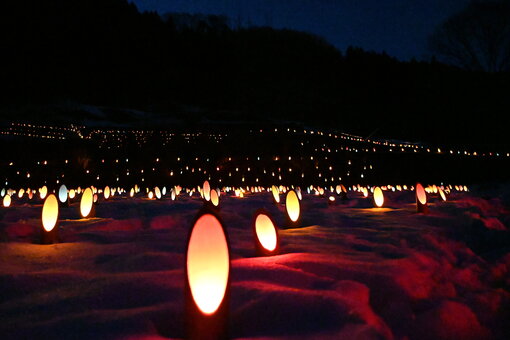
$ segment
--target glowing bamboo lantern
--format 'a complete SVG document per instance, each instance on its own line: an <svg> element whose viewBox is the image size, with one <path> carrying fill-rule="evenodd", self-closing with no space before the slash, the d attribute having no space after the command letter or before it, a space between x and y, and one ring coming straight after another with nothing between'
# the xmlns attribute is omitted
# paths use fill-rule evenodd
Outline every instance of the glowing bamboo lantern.
<svg viewBox="0 0 510 340"><path fill-rule="evenodd" d="M297 190L296 188L296 193L298 197L298 198L301 202L302 198L302 193L300 188L298 188Z"/></svg>
<svg viewBox="0 0 510 340"><path fill-rule="evenodd" d="M46 198L48 191L47 187L45 186L41 187L43 188L40 188L39 194L40 192L40 199L43 200Z"/></svg>
<svg viewBox="0 0 510 340"><path fill-rule="evenodd" d="M438 188L439 194L442 200L442 201L446 201L447 200L444 190L440 188Z"/></svg>
<svg viewBox="0 0 510 340"><path fill-rule="evenodd" d="M70 200L75 198L76 196L76 191L74 189L70 189L69 192L69 198Z"/></svg>
<svg viewBox="0 0 510 340"><path fill-rule="evenodd" d="M292 225L297 225L300 218L300 205L299 200L294 190L289 190L286 196L286 205L285 203L288 218L289 218L291 226Z"/></svg>
<svg viewBox="0 0 510 340"><path fill-rule="evenodd" d="M110 187L108 186L106 186L103 192L104 199L107 200L110 198L111 192Z"/></svg>
<svg viewBox="0 0 510 340"><path fill-rule="evenodd" d="M86 218L90 216L92 212L94 204L93 205L94 196L93 198L94 195L91 188L86 188L83 192L80 203L80 211L82 218Z"/></svg>
<svg viewBox="0 0 510 340"><path fill-rule="evenodd" d="M263 209L259 209L254 215L252 223L253 230L255 242L255 246L256 250L259 255L273 255L277 254L279 246L279 238L278 231L275 224L273 220L270 216L268 212Z"/></svg>
<svg viewBox="0 0 510 340"><path fill-rule="evenodd" d="M174 189L171 189L171 199L173 202L176 198L176 193Z"/></svg>
<svg viewBox="0 0 510 340"><path fill-rule="evenodd" d="M384 203L384 195L382 190L380 187L376 187L374 190L373 195L374 203L376 207L382 207Z"/></svg>
<svg viewBox="0 0 510 340"><path fill-rule="evenodd" d="M276 203L280 203L280 199L279 190L274 184L271 189L274 202Z"/></svg>
<svg viewBox="0 0 510 340"><path fill-rule="evenodd" d="M162 197L162 195L160 190L159 187L155 187L154 190L154 194L155 196L159 201Z"/></svg>
<svg viewBox="0 0 510 340"><path fill-rule="evenodd" d="M11 203L11 196L8 194L6 194L3 199L3 206L6 207L10 207Z"/></svg>
<svg viewBox="0 0 510 340"><path fill-rule="evenodd" d="M63 203L67 202L68 198L68 190L67 188L63 183L59 188L58 194L58 198L61 203Z"/></svg>
<svg viewBox="0 0 510 340"><path fill-rule="evenodd" d="M210 201L210 192L211 190L209 182L207 180L203 182L202 193L203 197L206 201Z"/></svg>
<svg viewBox="0 0 510 340"><path fill-rule="evenodd" d="M186 256L186 288L185 295L187 311L188 339L216 339L227 338L228 318L228 304L230 277L230 260L228 239L225 228L217 217L211 213L205 212L198 217L191 230L188 242Z"/></svg>
<svg viewBox="0 0 510 340"><path fill-rule="evenodd" d="M335 197L333 196L329 196L328 199L328 204L331 205L335 205L336 201Z"/></svg>
<svg viewBox="0 0 510 340"><path fill-rule="evenodd" d="M58 242L58 227L56 227L59 215L59 204L57 199L54 194L49 194L45 200L43 205L42 214L41 243L44 244L52 244Z"/></svg>
<svg viewBox="0 0 510 340"><path fill-rule="evenodd" d="M213 206L213 207L218 208L219 206L219 195L218 190L214 189L213 188L210 192L210 201Z"/></svg>
<svg viewBox="0 0 510 340"><path fill-rule="evenodd" d="M131 188L129 196L132 198L133 196L134 198L135 190L134 188Z"/></svg>
<svg viewBox="0 0 510 340"><path fill-rule="evenodd" d="M423 186L419 183L417 183L415 188L416 198L417 212L422 213L427 213L428 211L427 202L427 198L426 193Z"/></svg>

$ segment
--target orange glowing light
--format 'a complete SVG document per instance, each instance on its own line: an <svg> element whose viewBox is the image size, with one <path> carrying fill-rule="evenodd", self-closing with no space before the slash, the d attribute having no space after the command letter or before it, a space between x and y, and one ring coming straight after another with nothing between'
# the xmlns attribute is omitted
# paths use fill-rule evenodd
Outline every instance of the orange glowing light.
<svg viewBox="0 0 510 340"><path fill-rule="evenodd" d="M155 197L159 200L160 199L162 198L161 189L160 191L159 187L155 187L154 192Z"/></svg>
<svg viewBox="0 0 510 340"><path fill-rule="evenodd" d="M423 187L420 183L417 183L416 186L416 197L419 203L423 205L425 205L427 202L427 198L426 193Z"/></svg>
<svg viewBox="0 0 510 340"><path fill-rule="evenodd" d="M230 269L228 243L222 225L214 215L206 213L199 218L193 227L188 244L187 255L187 277L193 299L195 303L201 312L207 315L211 315L218 309L222 302L226 292Z"/></svg>
<svg viewBox="0 0 510 340"><path fill-rule="evenodd" d="M46 198L48 191L47 187L45 186L43 186L40 190L40 197L42 200Z"/></svg>
<svg viewBox="0 0 510 340"><path fill-rule="evenodd" d="M260 244L263 248L269 252L275 251L277 244L277 239L278 237L276 229L273 222L269 216L263 213L261 213L256 216L255 225L255 230L257 238Z"/></svg>
<svg viewBox="0 0 510 340"><path fill-rule="evenodd" d="M108 186L106 186L103 192L104 196L104 199L107 200L110 198L111 192L110 187Z"/></svg>
<svg viewBox="0 0 510 340"><path fill-rule="evenodd" d="M204 180L202 191L203 189L203 196L206 201L210 201L210 194L211 190L209 182L206 180L205 182Z"/></svg>
<svg viewBox="0 0 510 340"><path fill-rule="evenodd" d="M287 213L289 217L292 222L297 222L299 218L300 214L300 207L299 200L294 190L290 190L287 194L286 199L286 207Z"/></svg>
<svg viewBox="0 0 510 340"><path fill-rule="evenodd" d="M438 189L441 199L444 201L448 200L447 199L444 191L440 188Z"/></svg>
<svg viewBox="0 0 510 340"><path fill-rule="evenodd" d="M69 190L69 199L74 199L76 195L76 191L74 189L70 189L72 190Z"/></svg>
<svg viewBox="0 0 510 340"><path fill-rule="evenodd" d="M273 197L276 203L279 203L280 201L279 191L277 187L274 184L271 189Z"/></svg>
<svg viewBox="0 0 510 340"><path fill-rule="evenodd" d="M219 195L217 190L213 189L210 192L210 200L212 204L216 207L219 205Z"/></svg>
<svg viewBox="0 0 510 340"><path fill-rule="evenodd" d="M11 204L11 196L8 194L6 194L3 199L3 206L5 207L9 207Z"/></svg>
<svg viewBox="0 0 510 340"><path fill-rule="evenodd" d="M91 188L86 188L83 193L81 198L80 207L80 212L82 217L84 218L88 217L88 216L92 210L94 197L93 198L93 193Z"/></svg>
<svg viewBox="0 0 510 340"><path fill-rule="evenodd" d="M384 203L384 195L382 190L380 187L376 187L374 190L373 195L374 202L377 207L382 207Z"/></svg>
<svg viewBox="0 0 510 340"><path fill-rule="evenodd" d="M43 228L49 233L55 226L57 222L59 213L59 208L57 199L54 194L50 194L46 199L43 206L42 213L42 220Z"/></svg>

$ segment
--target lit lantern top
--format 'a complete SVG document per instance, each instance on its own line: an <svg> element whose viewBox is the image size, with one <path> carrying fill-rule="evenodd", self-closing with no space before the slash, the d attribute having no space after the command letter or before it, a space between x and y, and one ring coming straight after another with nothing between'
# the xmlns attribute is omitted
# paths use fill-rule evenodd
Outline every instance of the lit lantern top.
<svg viewBox="0 0 510 340"><path fill-rule="evenodd" d="M188 281L192 296L195 303L201 312L207 315L213 314L217 310L221 304L225 295L228 281L230 268L228 244L224 230L218 219L212 214L207 213L198 218L193 228L189 240L187 252L187 273Z"/></svg>
<svg viewBox="0 0 510 340"><path fill-rule="evenodd" d="M59 209L57 198L54 194L50 194L46 199L43 206L42 213L42 220L43 228L49 233L55 226L58 219Z"/></svg>

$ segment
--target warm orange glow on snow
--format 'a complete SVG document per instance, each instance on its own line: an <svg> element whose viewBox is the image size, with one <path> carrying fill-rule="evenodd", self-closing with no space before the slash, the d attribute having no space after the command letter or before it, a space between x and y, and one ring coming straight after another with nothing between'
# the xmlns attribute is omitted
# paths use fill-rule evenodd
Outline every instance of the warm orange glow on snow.
<svg viewBox="0 0 510 340"><path fill-rule="evenodd" d="M49 233L55 226L58 218L59 210L58 202L56 197L53 193L46 198L43 206L42 213L42 220L43 228Z"/></svg>
<svg viewBox="0 0 510 340"><path fill-rule="evenodd" d="M286 200L286 209L289 217L292 222L296 222L299 218L300 214L300 207L299 200L295 192L295 191L292 190L287 193Z"/></svg>
<svg viewBox="0 0 510 340"><path fill-rule="evenodd" d="M261 212L256 218L255 223L256 235L262 247L269 251L274 251L276 247L277 243L277 235L275 227L273 223L269 217Z"/></svg>
<svg viewBox="0 0 510 340"><path fill-rule="evenodd" d="M222 302L226 292L229 274L229 257L228 246L226 236L220 223L216 217L210 214L205 214L196 221L190 236L187 253L187 272L189 286L195 303L202 313L208 315L212 314L218 309Z"/></svg>

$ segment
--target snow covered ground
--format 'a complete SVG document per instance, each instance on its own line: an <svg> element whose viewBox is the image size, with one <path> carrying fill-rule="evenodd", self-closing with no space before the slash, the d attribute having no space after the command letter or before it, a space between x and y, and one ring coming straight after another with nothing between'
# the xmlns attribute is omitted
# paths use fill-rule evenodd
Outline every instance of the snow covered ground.
<svg viewBox="0 0 510 340"><path fill-rule="evenodd" d="M454 193L446 203L432 196L429 215L416 214L413 193L386 193L385 208L372 208L372 201L352 192L348 201L328 205L326 198L310 195L303 195L301 228L280 229L281 244L279 256L256 257L251 226L252 213L263 207L271 212L278 225L283 226L286 220L284 206L274 206L270 193L248 194L243 198L222 195L220 214L226 226L231 246L232 268L229 313L231 338L326 339L508 339L510 314L510 218L508 201L478 193ZM95 218L79 219L78 202L61 209L59 228L61 243L50 245L35 245L40 224L41 204L14 202L12 207L0 209L0 339L152 339L185 337L184 303L185 257L186 241L191 224L202 204L197 196L191 198L181 195L177 201L117 198L97 204Z"/></svg>

